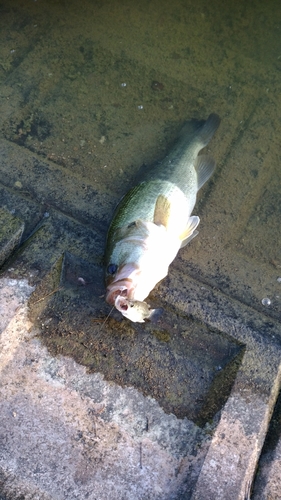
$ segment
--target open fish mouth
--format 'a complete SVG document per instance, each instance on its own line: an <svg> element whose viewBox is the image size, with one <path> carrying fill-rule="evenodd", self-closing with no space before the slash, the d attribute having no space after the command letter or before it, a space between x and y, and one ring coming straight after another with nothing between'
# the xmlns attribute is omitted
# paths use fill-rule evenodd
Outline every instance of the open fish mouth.
<svg viewBox="0 0 281 500"><path fill-rule="evenodd" d="M116 309L123 313L127 311L130 305L130 301L127 298L127 297L121 294L121 295L116 296L114 304L115 304Z"/></svg>
<svg viewBox="0 0 281 500"><path fill-rule="evenodd" d="M121 297L127 300L132 293L134 288L133 289L132 281L128 279L123 279L125 280L119 280L115 282L114 282L108 286L106 296L106 302L111 305L115 305L115 304L117 297Z"/></svg>
<svg viewBox="0 0 281 500"><path fill-rule="evenodd" d="M144 322L145 319L149 319L151 317L155 310L151 310L149 305L143 301L134 300L133 298L135 290L132 280L128 279L124 279L118 280L110 284L107 289L106 300L110 305L114 306L121 314L129 319L134 322Z"/></svg>

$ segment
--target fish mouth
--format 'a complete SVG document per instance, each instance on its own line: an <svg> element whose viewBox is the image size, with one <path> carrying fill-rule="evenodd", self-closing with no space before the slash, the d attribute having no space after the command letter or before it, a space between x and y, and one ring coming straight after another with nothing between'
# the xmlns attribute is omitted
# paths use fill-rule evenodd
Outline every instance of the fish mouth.
<svg viewBox="0 0 281 500"><path fill-rule="evenodd" d="M107 303L111 305L115 305L116 298L119 296L125 298L123 299L128 299L132 296L134 289L133 283L131 279L122 279L114 282L107 287L107 291L105 299Z"/></svg>
<svg viewBox="0 0 281 500"><path fill-rule="evenodd" d="M115 299L115 307L123 314L128 310L129 306L129 301L126 296L118 295Z"/></svg>

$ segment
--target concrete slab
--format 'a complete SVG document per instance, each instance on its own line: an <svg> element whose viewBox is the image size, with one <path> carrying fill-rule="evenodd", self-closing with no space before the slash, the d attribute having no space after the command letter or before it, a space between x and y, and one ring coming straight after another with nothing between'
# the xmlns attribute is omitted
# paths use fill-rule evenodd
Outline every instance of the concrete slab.
<svg viewBox="0 0 281 500"><path fill-rule="evenodd" d="M197 482L192 498L219 498L223 499L240 498L245 498L249 496L256 467L280 386L280 325L268 322L267 318L257 314L253 316L252 310L235 301L231 300L206 286L202 287L195 281L190 280L189 285L190 294L192 298L187 301L180 291L175 294L173 290L173 273L170 273L171 280L169 289L164 288L163 295L169 303L174 301L179 309L187 313L205 320L209 326L220 328L220 331L229 333L240 342L244 341L247 347L228 400L221 413L220 421L216 429L209 449Z"/></svg>
<svg viewBox="0 0 281 500"><path fill-rule="evenodd" d="M270 498L276 499L280 498L280 480L281 482L280 473L281 473L280 454L281 447L280 446L280 431L281 399L279 395L272 419L267 437L263 448L263 452L260 460L257 474L255 480L252 497L254 500Z"/></svg>
<svg viewBox="0 0 281 500"><path fill-rule="evenodd" d="M207 449L209 437L197 426L187 419L180 420L173 415L166 415L153 398L145 398L136 390L131 387L123 389L114 384L106 382L101 374L88 375L84 368L69 358L52 358L41 344L27 316L26 300L33 290L25 280L13 280L2 278L1 286L2 319L7 326L1 331L1 447L0 455L1 471L1 493L4 498L105 498L177 498L180 490L184 496L191 489ZM16 300L18 308L13 307ZM12 307L14 312L11 318Z"/></svg>

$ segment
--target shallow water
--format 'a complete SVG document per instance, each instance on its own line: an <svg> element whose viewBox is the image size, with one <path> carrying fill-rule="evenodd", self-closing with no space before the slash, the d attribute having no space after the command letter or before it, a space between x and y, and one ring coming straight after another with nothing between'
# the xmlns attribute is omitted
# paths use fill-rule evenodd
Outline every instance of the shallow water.
<svg viewBox="0 0 281 500"><path fill-rule="evenodd" d="M27 5L16 2L2 2L1 24L0 75L3 86L1 98L10 100L1 115L4 135L95 183L100 188L122 193L142 163L151 164L165 153L184 120L191 118L205 118L211 112L217 112L223 118L223 124L214 149L218 162L224 161L226 134L239 128L239 123L248 121L253 102L267 98L269 106L277 105L279 97L279 73L281 66L279 35L278 2L247 4L239 2L227 7L220 0L210 3L202 0L198 2L124 2L47 2L32 2ZM257 160L262 158L270 145L260 143Z"/></svg>

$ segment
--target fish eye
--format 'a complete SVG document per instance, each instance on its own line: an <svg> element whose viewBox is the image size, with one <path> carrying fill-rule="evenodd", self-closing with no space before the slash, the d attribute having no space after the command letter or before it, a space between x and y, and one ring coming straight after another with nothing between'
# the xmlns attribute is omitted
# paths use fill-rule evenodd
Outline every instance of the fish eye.
<svg viewBox="0 0 281 500"><path fill-rule="evenodd" d="M115 264L109 264L107 268L107 270L108 274L113 275L117 272L118 266Z"/></svg>
<svg viewBox="0 0 281 500"><path fill-rule="evenodd" d="M134 221L130 223L129 223L127 227L128 228L130 228L136 226L136 222Z"/></svg>

